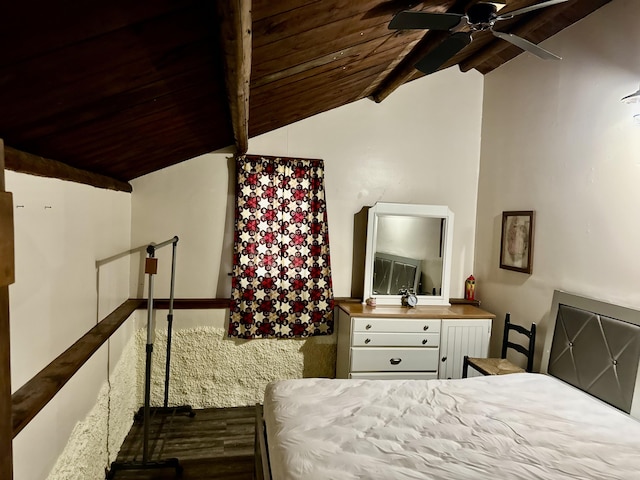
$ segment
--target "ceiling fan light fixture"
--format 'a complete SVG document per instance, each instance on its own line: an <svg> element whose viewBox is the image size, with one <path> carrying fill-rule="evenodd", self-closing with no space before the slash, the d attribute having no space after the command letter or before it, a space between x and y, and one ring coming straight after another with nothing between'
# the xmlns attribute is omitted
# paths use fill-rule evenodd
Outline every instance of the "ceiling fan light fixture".
<svg viewBox="0 0 640 480"><path fill-rule="evenodd" d="M486 2L484 3L489 3L494 5L496 8L496 12L500 11L500 10L506 6L506 0L501 0L497 1L492 1Z"/></svg>

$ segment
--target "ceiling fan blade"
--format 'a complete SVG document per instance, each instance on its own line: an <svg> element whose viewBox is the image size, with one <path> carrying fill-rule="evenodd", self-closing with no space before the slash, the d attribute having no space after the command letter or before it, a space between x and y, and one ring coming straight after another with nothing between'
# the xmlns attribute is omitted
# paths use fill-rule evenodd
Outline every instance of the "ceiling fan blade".
<svg viewBox="0 0 640 480"><path fill-rule="evenodd" d="M388 27L390 29L399 29L403 30L410 29L418 29L441 30L446 31L458 25L464 17L464 15L448 13L435 13L416 11L401 11L393 18Z"/></svg>
<svg viewBox="0 0 640 480"><path fill-rule="evenodd" d="M525 39L509 33L497 32L492 30L493 35L510 43L543 59L561 60L562 58Z"/></svg>
<svg viewBox="0 0 640 480"><path fill-rule="evenodd" d="M470 32L457 32L450 36L419 61L415 64L415 68L424 73L429 74L433 73L465 47L471 43L472 38Z"/></svg>
<svg viewBox="0 0 640 480"><path fill-rule="evenodd" d="M543 2L506 13L502 15L496 16L496 21L505 20L510 19L518 15L524 14L533 11L544 8L554 5L566 2L569 0L548 0Z"/></svg>

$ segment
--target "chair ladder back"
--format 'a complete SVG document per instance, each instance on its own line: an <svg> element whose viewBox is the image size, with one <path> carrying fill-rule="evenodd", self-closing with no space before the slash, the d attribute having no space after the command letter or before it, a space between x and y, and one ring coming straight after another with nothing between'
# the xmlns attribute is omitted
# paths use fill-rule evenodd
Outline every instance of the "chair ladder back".
<svg viewBox="0 0 640 480"><path fill-rule="evenodd" d="M507 350L509 342L508 340L509 336L509 331L511 323L510 322L510 314L508 311L505 316L504 330L503 335L502 347L501 358L505 359L507 355Z"/></svg>
<svg viewBox="0 0 640 480"><path fill-rule="evenodd" d="M533 372L533 363L535 352L536 325L535 323L532 323L531 329L529 335L529 352L526 371L529 372Z"/></svg>
<svg viewBox="0 0 640 480"><path fill-rule="evenodd" d="M507 357L507 351L509 348L513 349L527 357L527 363L526 372L532 372L533 366L533 360L535 349L536 325L533 323L530 330L516 324L512 324L510 321L510 313L506 313L501 358L506 359ZM511 329L529 338L529 343L528 348L516 343L509 341L509 333Z"/></svg>
<svg viewBox="0 0 640 480"><path fill-rule="evenodd" d="M507 342L507 348L509 348L513 349L522 354L528 357L529 355L529 349L519 344L518 344L511 342Z"/></svg>
<svg viewBox="0 0 640 480"><path fill-rule="evenodd" d="M531 335L531 330L527 329L526 328L516 324L510 324L510 329L514 330L519 333L525 335L528 337L532 336Z"/></svg>

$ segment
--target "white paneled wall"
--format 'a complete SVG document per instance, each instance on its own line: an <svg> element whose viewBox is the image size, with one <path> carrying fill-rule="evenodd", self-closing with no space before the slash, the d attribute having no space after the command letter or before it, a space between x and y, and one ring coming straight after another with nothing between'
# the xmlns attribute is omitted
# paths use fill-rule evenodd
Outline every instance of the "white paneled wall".
<svg viewBox="0 0 640 480"><path fill-rule="evenodd" d="M505 312L511 311L513 323L529 326L534 321L539 327L538 339L545 338L546 320L554 289L561 289L640 309L640 290L637 286L640 258L635 253L640 242L640 222L636 221L640 194L640 128L633 123L630 107L619 102L622 97L636 90L640 81L640 30L637 26L640 4L637 0L613 0L589 16L543 43L544 47L563 55L561 62L544 62L528 54L521 55L485 77L481 167L479 185L475 272L477 292L484 308L493 311L500 320L494 327L495 332L501 331ZM502 210L536 210L536 222L533 252L533 273L529 275L499 269L500 222ZM493 354L499 353L500 338L494 334L492 341ZM537 341L538 362L544 342Z"/></svg>
<svg viewBox="0 0 640 480"><path fill-rule="evenodd" d="M96 322L128 298L129 260L124 257L97 268L96 261L128 250L130 245L130 195L63 181L32 176L6 171L6 189L13 193L14 204L16 281L10 288L12 389L16 390L94 326ZM101 390L107 383L109 368L116 365L134 330L125 326L87 362L59 393L14 440L14 479L19 480L40 480L45 478L63 450L77 422L83 421L96 404ZM107 423L102 421L103 433L93 436L104 448L103 454L97 457L106 467ZM83 461L97 461L95 456L75 459L80 467Z"/></svg>

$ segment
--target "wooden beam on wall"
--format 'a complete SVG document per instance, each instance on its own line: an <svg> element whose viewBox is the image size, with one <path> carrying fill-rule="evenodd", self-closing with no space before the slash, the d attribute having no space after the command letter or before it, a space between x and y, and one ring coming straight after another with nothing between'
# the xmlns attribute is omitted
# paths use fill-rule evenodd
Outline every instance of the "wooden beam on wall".
<svg viewBox="0 0 640 480"><path fill-rule="evenodd" d="M98 349L124 322L140 305L143 301L128 299L115 310L102 320L24 385L14 393L11 399L12 407L12 434L9 438L15 437L55 395L80 368Z"/></svg>
<svg viewBox="0 0 640 480"><path fill-rule="evenodd" d="M0 286L6 286L14 283L15 279L14 233L13 210L13 203L12 194L5 191L4 168L4 147L3 142L0 138Z"/></svg>
<svg viewBox="0 0 640 480"><path fill-rule="evenodd" d="M9 316L9 286L0 286L0 293L0 399L0 478L10 480L13 478L12 471L12 413L11 390L10 347L9 339L10 337Z"/></svg>
<svg viewBox="0 0 640 480"><path fill-rule="evenodd" d="M251 0L221 0L217 2L221 41L225 64L225 79L233 129L238 154L245 154L248 149L248 139L249 99L251 68L251 43L252 35Z"/></svg>
<svg viewBox="0 0 640 480"><path fill-rule="evenodd" d="M187 309L196 310L228 309L232 298L176 298L174 301L174 310L183 310ZM337 307L342 303L362 303L362 298L346 297L335 297L334 299ZM155 310L165 310L169 309L169 299L154 299L153 305ZM137 309L148 309L148 304L147 299L130 299L140 301Z"/></svg>
<svg viewBox="0 0 640 480"><path fill-rule="evenodd" d="M119 180L103 175L76 168L58 161L49 159L28 153L9 147L5 147L5 168L14 171L39 176L59 179L88 185L100 188L126 192L132 192L132 186L127 182Z"/></svg>
<svg viewBox="0 0 640 480"><path fill-rule="evenodd" d="M2 254L0 265L2 272L0 276L0 478L9 480L13 479L12 444L12 412L11 389L10 343L9 284L14 283L14 253L13 207L11 194L5 192L4 171L4 144L0 138L0 197L2 201L0 205L0 250Z"/></svg>
<svg viewBox="0 0 640 480"><path fill-rule="evenodd" d="M174 299L174 304L173 306L175 310L188 309L224 309L229 308L231 300L230 298L188 298L184 299ZM169 309L170 302L169 299L154 299L153 305L154 309L161 310ZM148 307L147 299L142 299L138 309L147 309Z"/></svg>

